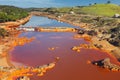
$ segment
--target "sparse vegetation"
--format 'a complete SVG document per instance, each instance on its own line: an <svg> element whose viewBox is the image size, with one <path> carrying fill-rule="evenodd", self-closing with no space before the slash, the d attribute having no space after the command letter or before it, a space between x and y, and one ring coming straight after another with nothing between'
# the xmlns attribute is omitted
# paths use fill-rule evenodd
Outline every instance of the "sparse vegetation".
<svg viewBox="0 0 120 80"><path fill-rule="evenodd" d="M3 38L9 35L9 34L4 28L0 28L0 38Z"/></svg>

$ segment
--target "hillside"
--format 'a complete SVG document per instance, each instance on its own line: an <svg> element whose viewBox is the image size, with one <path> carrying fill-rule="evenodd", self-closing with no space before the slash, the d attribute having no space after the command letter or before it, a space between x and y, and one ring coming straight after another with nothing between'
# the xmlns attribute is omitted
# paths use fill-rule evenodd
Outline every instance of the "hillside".
<svg viewBox="0 0 120 80"><path fill-rule="evenodd" d="M25 17L28 15L28 12L21 8L16 7L12 6L0 5L0 22L14 21Z"/></svg>
<svg viewBox="0 0 120 80"><path fill-rule="evenodd" d="M117 13L120 14L120 6L119 6L115 4L93 4L95 5L83 6L78 6L72 7L68 7L54 8L56 7L52 8L29 8L26 10L31 11L37 11L44 12L59 13L70 13L68 12L73 11L77 14L89 14L99 16L106 16L111 17L115 14Z"/></svg>
<svg viewBox="0 0 120 80"><path fill-rule="evenodd" d="M98 4L94 5L88 6L81 8L80 7L81 12L88 14L98 15L103 16L112 16L117 13L119 13L120 15L120 6L113 4Z"/></svg>

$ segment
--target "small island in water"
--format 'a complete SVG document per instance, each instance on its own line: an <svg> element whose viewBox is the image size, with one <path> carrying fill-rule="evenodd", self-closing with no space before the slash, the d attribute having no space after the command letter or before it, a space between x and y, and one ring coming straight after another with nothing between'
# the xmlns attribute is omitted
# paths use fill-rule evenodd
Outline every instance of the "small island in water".
<svg viewBox="0 0 120 80"><path fill-rule="evenodd" d="M90 4L87 6L62 7L38 8L21 8L13 6L4 5L0 5L0 80L56 80L81 80L79 79L86 80L101 80L99 79L107 80L119 80L120 68L120 11L120 6L116 4L112 4L109 0L105 3L101 4L98 3Z"/></svg>

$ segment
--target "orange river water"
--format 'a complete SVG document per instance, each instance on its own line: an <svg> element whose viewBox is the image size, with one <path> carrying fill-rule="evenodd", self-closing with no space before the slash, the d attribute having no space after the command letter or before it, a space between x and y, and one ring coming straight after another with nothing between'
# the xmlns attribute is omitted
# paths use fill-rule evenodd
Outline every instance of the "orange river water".
<svg viewBox="0 0 120 80"><path fill-rule="evenodd" d="M31 37L35 37L35 40L22 46L18 46L13 49L10 53L10 59L12 63L16 66L23 65L27 66L31 66L35 67L41 65L42 65L56 61L56 59L54 58L58 57L60 58L57 62L55 67L51 70L48 71L43 77L39 77L35 76L31 77L31 80L120 80L120 72L114 72L106 70L97 66L91 64L87 64L88 59L89 60L91 61L98 60L106 58L111 58L111 62L116 63L118 61L106 53L98 50L83 49L82 48L80 53L75 52L70 49L74 46L77 46L84 43L89 43L83 40L85 39L79 38L81 39L74 39L73 36L77 33L62 32L64 33L59 32L55 33L56 32L48 32L50 33L44 32L23 32L19 37L25 36L29 38ZM54 46L55 50L49 50L49 48L53 48Z"/></svg>

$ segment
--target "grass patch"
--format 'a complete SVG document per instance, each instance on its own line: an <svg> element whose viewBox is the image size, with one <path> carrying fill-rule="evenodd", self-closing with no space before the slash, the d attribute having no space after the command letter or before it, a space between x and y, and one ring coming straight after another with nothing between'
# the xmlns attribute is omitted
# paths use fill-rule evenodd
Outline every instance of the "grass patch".
<svg viewBox="0 0 120 80"><path fill-rule="evenodd" d="M113 4L95 4L97 5L87 6L79 9L79 10L84 13L89 14L101 16L109 16L110 17L117 13L120 14L120 6Z"/></svg>

